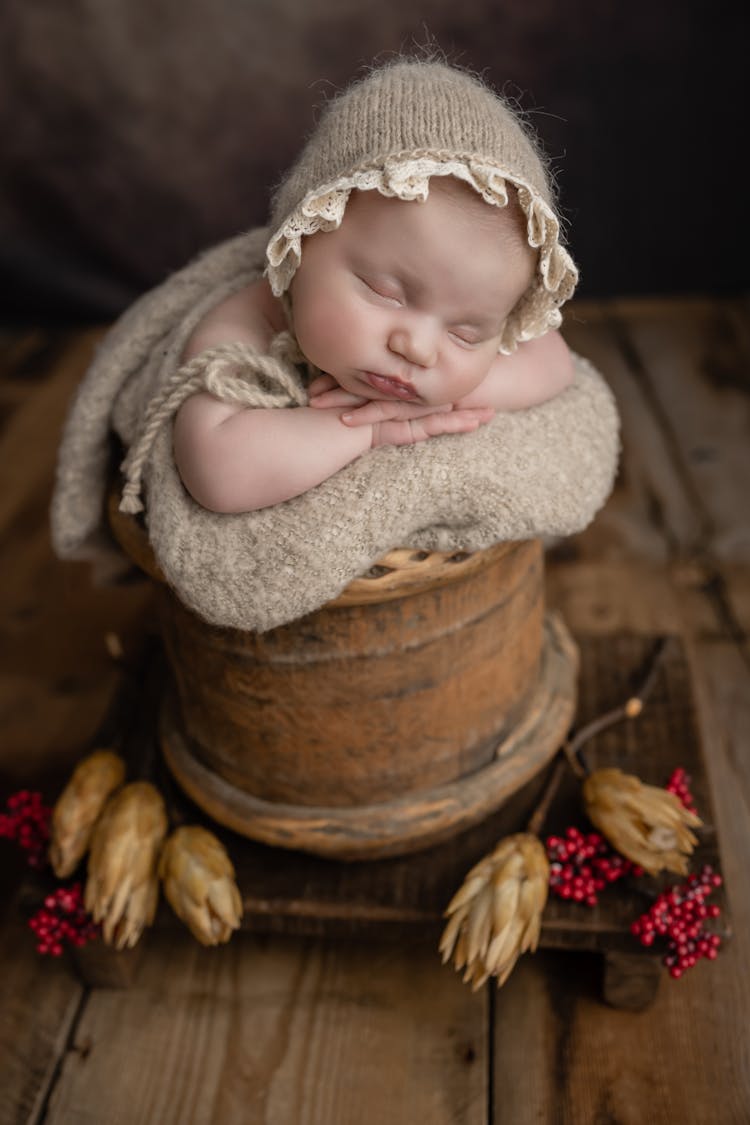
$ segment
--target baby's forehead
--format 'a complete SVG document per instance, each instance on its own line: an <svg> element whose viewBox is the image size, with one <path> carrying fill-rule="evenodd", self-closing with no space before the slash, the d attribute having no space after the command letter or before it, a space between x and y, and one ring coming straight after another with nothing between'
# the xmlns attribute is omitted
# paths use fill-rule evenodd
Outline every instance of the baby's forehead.
<svg viewBox="0 0 750 1125"><path fill-rule="evenodd" d="M315 234L316 248L311 255L303 240L301 260L312 271L328 269L331 262L344 262L347 268L400 287L409 299L438 300L460 320L497 320L497 310L518 297L532 280L537 253L527 243L525 229L519 233L509 202L503 207L490 205L469 187L474 199L467 195L460 184L454 187L443 177L424 199L408 200L384 195L376 191L357 191L351 193L341 225L335 231Z"/></svg>
<svg viewBox="0 0 750 1125"><path fill-rule="evenodd" d="M492 216L503 212L507 208L502 208L495 202L490 202L483 198L475 188L465 181L454 175L435 175L430 179L428 184L430 193L438 195L447 201L453 202L456 207L477 216ZM516 190L512 184L506 183L506 190L509 204L516 205L517 198Z"/></svg>
<svg viewBox="0 0 750 1125"><path fill-rule="evenodd" d="M525 217L519 203L515 189L508 185L506 206L500 206L495 202L488 202L471 186L452 176L434 176L430 181L426 198L405 199L382 193L377 190L352 190L343 215L342 226L365 226L369 222L380 220L387 227L390 219L409 226L416 226L424 216L424 211L434 212L439 210L439 222L444 225L460 225L466 229L478 229L490 236L508 238L523 246L528 246Z"/></svg>

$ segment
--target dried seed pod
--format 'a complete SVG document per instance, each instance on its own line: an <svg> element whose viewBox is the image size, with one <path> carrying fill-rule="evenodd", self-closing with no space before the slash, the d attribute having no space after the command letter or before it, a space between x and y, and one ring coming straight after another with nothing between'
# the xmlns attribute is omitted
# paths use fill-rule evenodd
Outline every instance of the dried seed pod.
<svg viewBox="0 0 750 1125"><path fill-rule="evenodd" d="M59 879L70 875L88 850L95 824L111 794L122 785L125 777L125 764L120 756L109 750L98 750L89 755L78 764L55 805L52 813L49 855L53 871Z"/></svg>
<svg viewBox="0 0 750 1125"><path fill-rule="evenodd" d="M520 955L537 947L541 925L541 919L548 893L549 866L544 847L535 835L520 833L503 839L493 851L472 868L444 913L449 919L439 946L445 964L452 955L456 970L464 969L464 979L475 991L491 976L497 977L499 987L506 981Z"/></svg>
<svg viewBox="0 0 750 1125"><path fill-rule="evenodd" d="M616 850L653 876L663 869L680 874L687 873L688 859L698 841L691 828L703 824L699 817L685 807L676 795L664 789L645 784L635 776L622 773L618 768L596 770L584 781L583 794L587 815L592 822L607 838Z"/></svg>
<svg viewBox="0 0 750 1125"><path fill-rule="evenodd" d="M242 915L242 902L235 880L234 868L222 844L211 832L197 825L177 828L164 845L159 865L159 873L162 880L165 894L175 912L202 944L210 946L228 941L233 931L239 927Z"/></svg>
<svg viewBox="0 0 750 1125"><path fill-rule="evenodd" d="M145 927L154 920L158 899L158 857L168 826L164 803L157 789L148 782L135 782L126 786L110 800L95 828L92 840L85 897L86 908L102 926L104 940L118 949L134 946Z"/></svg>

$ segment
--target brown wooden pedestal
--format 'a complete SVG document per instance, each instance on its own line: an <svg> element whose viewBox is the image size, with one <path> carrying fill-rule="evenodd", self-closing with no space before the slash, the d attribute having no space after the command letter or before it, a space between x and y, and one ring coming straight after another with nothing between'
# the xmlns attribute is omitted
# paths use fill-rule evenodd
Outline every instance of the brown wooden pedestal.
<svg viewBox="0 0 750 1125"><path fill-rule="evenodd" d="M373 859L416 851L458 834L507 802L516 810L515 796L550 762L570 725L574 709L577 651L561 619L551 615L545 623L539 668L532 691L524 694L524 711L515 725L499 738L488 761L479 768L438 785L408 788L387 800L326 806L265 800L232 783L201 760L200 749L187 737L176 693L170 689L165 698L160 717L161 748L170 769L184 792L213 820L251 838L274 846L308 851L338 859ZM408 762L415 749L405 734L401 756ZM366 727L369 721L369 705L362 701L360 725ZM466 727L471 724L471 711L463 717ZM421 735L419 744L430 746L430 740ZM334 755L343 769L340 755Z"/></svg>
<svg viewBox="0 0 750 1125"><path fill-rule="evenodd" d="M170 683L161 712L160 735L165 759L182 789L215 822L260 842L347 860L382 858L420 850L464 831L507 802L545 767L569 730L575 708L578 653L561 618L544 614L543 551L539 539L499 544L473 554L395 550L317 611L263 633L211 625L189 610L162 579L142 523L119 512L117 487L110 494L110 524L120 543L137 565L158 582L161 633L170 669Z"/></svg>

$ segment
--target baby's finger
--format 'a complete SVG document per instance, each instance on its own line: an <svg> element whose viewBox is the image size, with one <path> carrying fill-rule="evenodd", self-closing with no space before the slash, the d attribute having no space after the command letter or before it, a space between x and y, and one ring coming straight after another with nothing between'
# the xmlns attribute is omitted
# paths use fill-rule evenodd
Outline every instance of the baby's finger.
<svg viewBox="0 0 750 1125"><path fill-rule="evenodd" d="M316 408L327 409L339 407L356 407L368 401L366 399L355 395L340 388L335 388L309 397L308 402L311 407Z"/></svg>
<svg viewBox="0 0 750 1125"><path fill-rule="evenodd" d="M429 406L425 404L394 401L370 400L353 412L342 415L342 419L348 426L371 425L386 421L406 421L433 415L452 412L451 404L439 406Z"/></svg>
<svg viewBox="0 0 750 1125"><path fill-rule="evenodd" d="M448 414L433 414L423 420L423 425L431 437L441 434L469 432L490 421L495 411L491 408L474 408L470 409L455 410Z"/></svg>
<svg viewBox="0 0 750 1125"><path fill-rule="evenodd" d="M310 397L320 394L328 390L336 388L338 385L333 377L327 374L323 374L316 377L310 384L308 388L308 393Z"/></svg>

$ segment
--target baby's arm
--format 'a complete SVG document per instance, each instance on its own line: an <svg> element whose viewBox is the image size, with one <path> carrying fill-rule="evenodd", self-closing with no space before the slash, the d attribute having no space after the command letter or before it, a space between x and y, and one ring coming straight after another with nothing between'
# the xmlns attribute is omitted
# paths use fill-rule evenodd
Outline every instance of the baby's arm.
<svg viewBox="0 0 750 1125"><path fill-rule="evenodd" d="M455 405L461 408L491 406L502 412L522 410L545 402L562 392L574 381L574 370L572 356L561 334L551 330L541 337L520 344L516 352L510 355L498 355L483 382Z"/></svg>
<svg viewBox="0 0 750 1125"><path fill-rule="evenodd" d="M207 393L190 396L180 408L174 421L173 438L175 462L185 487L202 506L218 512L237 512L275 504L310 488L365 451L372 442L372 427L364 427L359 433L346 428L332 411L314 412L308 409L258 410L224 402ZM265 353L274 335L285 327L281 310L263 279L224 300L207 313L189 339L182 358L186 361L216 345L231 342L247 343Z"/></svg>
<svg viewBox="0 0 750 1125"><path fill-rule="evenodd" d="M207 393L191 396L182 406L175 421L174 432L175 460L183 482L190 493L202 506L217 512L234 513L262 508L296 496L319 483L370 448L373 427L348 428L342 424L337 411L314 411L308 408L272 409L253 409L222 402Z"/></svg>
<svg viewBox="0 0 750 1125"><path fill-rule="evenodd" d="M341 415L347 407L327 409L298 408L269 410L247 408L221 401L205 392L191 396L180 408L175 419L173 437L175 461L183 483L196 501L210 510L227 513L249 511L275 504L300 494L322 482L369 449L382 444L405 444L421 441L438 434L471 431L491 416L492 410L470 408L462 411L428 413L426 417L397 421L379 421L354 428L342 424ZM216 306L199 324L184 351L185 360L221 343L241 341L266 351L272 336L284 326L272 296L258 282Z"/></svg>
<svg viewBox="0 0 750 1125"><path fill-rule="evenodd" d="M179 410L174 427L174 454L179 473L190 494L203 506L216 512L233 513L253 510L279 503L314 487L371 448L383 444L411 444L439 434L471 431L490 417L493 411L475 408L433 413L419 419L385 422L351 428L341 423L342 408L321 410L304 407L285 409L251 409L225 403L205 393L190 397Z"/></svg>

